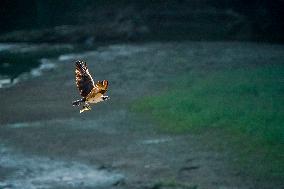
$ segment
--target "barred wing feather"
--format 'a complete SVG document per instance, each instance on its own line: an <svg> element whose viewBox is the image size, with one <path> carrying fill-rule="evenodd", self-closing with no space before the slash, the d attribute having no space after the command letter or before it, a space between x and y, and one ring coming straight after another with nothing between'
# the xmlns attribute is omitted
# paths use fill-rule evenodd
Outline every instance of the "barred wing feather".
<svg viewBox="0 0 284 189"><path fill-rule="evenodd" d="M80 61L76 61L76 70L75 68L76 83L78 90L79 90L82 97L86 97L92 90L95 87L93 79L91 75L88 70L86 62L81 61L79 60Z"/></svg>

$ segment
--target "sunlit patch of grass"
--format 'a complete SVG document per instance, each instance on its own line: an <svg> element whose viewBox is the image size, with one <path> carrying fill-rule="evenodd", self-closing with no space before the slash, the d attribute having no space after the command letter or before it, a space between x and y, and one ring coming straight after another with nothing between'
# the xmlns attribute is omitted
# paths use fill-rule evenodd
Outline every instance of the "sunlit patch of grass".
<svg viewBox="0 0 284 189"><path fill-rule="evenodd" d="M233 69L227 69L208 71L204 75L204 70L196 70L191 74L187 76L182 76L174 82L180 84L175 87L171 87L171 90L162 92L157 96L149 96L136 101L132 107L134 111L143 113L157 123L161 130L173 133L200 132L210 129L222 129L231 134L231 141L234 149L238 149L240 157L238 157L236 163L249 167L255 164L251 169L256 174L267 176L284 177L283 147L284 141L284 65L278 64L268 65L244 67ZM261 163L252 162L254 160Z"/></svg>
<svg viewBox="0 0 284 189"><path fill-rule="evenodd" d="M146 113L156 120L160 122L161 128L174 132L183 132L202 127L226 127L239 130L254 137L259 137L268 142L273 144L278 143L284 143L284 129L283 125L284 119L284 100L283 96L284 92L284 65L274 65L245 69L239 69L213 72L199 78L200 74L193 74L187 78L182 78L183 81L178 82L183 84L158 96L151 96L145 97L136 102L132 109L137 111ZM186 86L186 79L194 81L188 86Z"/></svg>

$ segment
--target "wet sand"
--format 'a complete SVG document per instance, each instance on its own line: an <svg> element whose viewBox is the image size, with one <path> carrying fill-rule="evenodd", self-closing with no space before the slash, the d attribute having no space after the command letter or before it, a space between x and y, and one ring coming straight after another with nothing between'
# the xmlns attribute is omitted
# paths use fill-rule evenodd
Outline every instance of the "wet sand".
<svg viewBox="0 0 284 189"><path fill-rule="evenodd" d="M217 137L212 131L202 134L188 134L178 135L163 133L151 121L131 111L129 107L134 100L142 96L156 94L168 87L167 83L179 75L188 73L198 65L205 66L208 61L233 61L229 52L226 56L227 60L219 60L214 57L226 49L238 52L244 49L252 53L261 54L269 49L275 53L281 53L281 47L243 43L214 43L192 42L172 43L124 44L106 46L84 54L74 54L63 58L50 60L55 63L56 68L46 72L40 77L21 82L10 88L0 90L1 105L0 114L0 188L104 188L120 188L130 189L147 188L151 189L161 188L235 189L276 188L265 181L259 181L248 178L239 170L233 170L229 165L233 155L228 148L227 153L217 153L207 141ZM74 83L74 60L78 58L86 60L95 80L107 79L110 83L108 94L112 99L93 106L92 110L79 115L79 108L71 106L71 101L80 98ZM189 64L175 64L175 60L180 57L187 60ZM169 185L174 179L177 183Z"/></svg>

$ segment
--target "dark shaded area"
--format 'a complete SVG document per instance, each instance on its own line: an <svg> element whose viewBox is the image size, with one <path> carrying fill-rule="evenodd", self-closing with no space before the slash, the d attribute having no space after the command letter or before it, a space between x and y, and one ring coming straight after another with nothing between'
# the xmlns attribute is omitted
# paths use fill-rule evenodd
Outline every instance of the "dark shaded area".
<svg viewBox="0 0 284 189"><path fill-rule="evenodd" d="M1 60L0 69L0 74L3 75L8 75L13 79L20 75L21 73L30 71L31 68L36 67L41 63L38 60L39 57L35 55L35 56L30 53L16 55L12 53L6 52L1 52L0 55L0 62ZM10 62L13 62L13 64L10 64Z"/></svg>
<svg viewBox="0 0 284 189"><path fill-rule="evenodd" d="M0 51L0 76L7 76L13 80L20 76L23 73L29 73L32 69L37 67L41 65L41 59L48 57L49 58L55 58L62 54L74 52L72 53L78 53L89 50L90 48L85 46L79 45L74 45L70 46L66 45L54 45L50 44L36 45L32 46L28 46L28 45L20 47L15 46L11 51L11 49Z"/></svg>
<svg viewBox="0 0 284 189"><path fill-rule="evenodd" d="M1 0L0 23L1 33L5 34L0 37L1 41L63 42L80 42L91 43L94 41L125 40L166 39L216 40L246 40L279 42L283 42L284 22L283 23L284 14L283 9L284 5L284 1L280 0L252 0L248 1L242 0L184 0L170 1L158 0L154 1L148 0L133 1L127 0L110 0L106 1L100 0L95 1L89 0L64 0L60 1L50 0L28 0L24 1L16 0ZM9 33L16 30L20 31Z"/></svg>

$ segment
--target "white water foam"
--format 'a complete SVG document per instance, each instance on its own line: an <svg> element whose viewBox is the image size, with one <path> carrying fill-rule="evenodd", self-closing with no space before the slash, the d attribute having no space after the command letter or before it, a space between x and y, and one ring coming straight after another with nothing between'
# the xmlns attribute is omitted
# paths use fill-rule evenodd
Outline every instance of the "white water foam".
<svg viewBox="0 0 284 189"><path fill-rule="evenodd" d="M40 61L40 65L36 68L33 69L29 72L27 72L23 73L16 78L14 78L14 79L3 76L4 77L0 78L0 88L7 88L13 86L19 82L20 81L26 80L32 77L37 77L41 76L44 72L52 70L57 66L50 60L45 58L43 58L38 61Z"/></svg>
<svg viewBox="0 0 284 189"><path fill-rule="evenodd" d="M69 61L80 59L84 57L89 56L97 53L94 51L87 51L89 52L79 53L73 53L60 55L58 58L59 61L67 61L71 60Z"/></svg>
<svg viewBox="0 0 284 189"><path fill-rule="evenodd" d="M40 61L41 63L39 67L35 68L30 71L31 76L36 77L40 76L44 73L43 72L51 70L55 68L57 66L53 63L49 59L44 58L40 59Z"/></svg>
<svg viewBox="0 0 284 189"><path fill-rule="evenodd" d="M0 144L0 167L6 168L14 170L6 179L0 181L0 188L21 189L39 189L37 188L45 189L57 187L65 187L69 188L74 187L82 188L87 187L107 187L112 185L120 181L124 177L120 174L103 170L99 170L92 166L77 162L73 161L69 161L55 160L47 158L38 157L32 156L26 156L22 154L14 152L14 151Z"/></svg>
<svg viewBox="0 0 284 189"><path fill-rule="evenodd" d="M144 140L140 143L144 144L148 144L146 145L152 144L156 144L168 142L172 140L171 138L162 138L158 139L150 139Z"/></svg>
<svg viewBox="0 0 284 189"><path fill-rule="evenodd" d="M35 52L40 50L44 50L52 48L52 49L59 50L63 48L72 50L74 48L72 45L68 44L55 44L51 46L50 44L46 43L38 44L20 43L0 43L0 51L7 51L20 53L33 52L33 51Z"/></svg>
<svg viewBox="0 0 284 189"><path fill-rule="evenodd" d="M111 61L120 56L125 57L129 56L135 53L139 53L147 51L149 49L133 45L109 45L111 46L99 48L98 50L75 54L76 53L66 54L60 55L58 58L59 61L73 61L79 59L81 59L88 56L95 56L106 61Z"/></svg>
<svg viewBox="0 0 284 189"><path fill-rule="evenodd" d="M17 44L2 43L0 43L0 51L3 51L12 49L18 46Z"/></svg>
<svg viewBox="0 0 284 189"><path fill-rule="evenodd" d="M14 79L10 78L3 76L5 77L0 78L0 88L5 88L10 87L14 85L19 82L19 79L17 78Z"/></svg>

